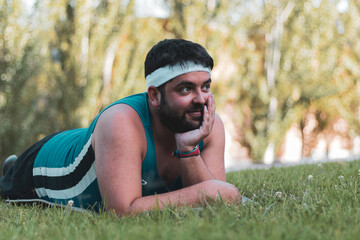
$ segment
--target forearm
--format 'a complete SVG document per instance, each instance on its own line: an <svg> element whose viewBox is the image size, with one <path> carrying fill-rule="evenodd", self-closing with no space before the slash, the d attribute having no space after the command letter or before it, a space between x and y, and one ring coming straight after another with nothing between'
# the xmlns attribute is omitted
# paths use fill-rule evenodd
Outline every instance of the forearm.
<svg viewBox="0 0 360 240"><path fill-rule="evenodd" d="M155 195L143 197L134 200L129 208L129 213L134 214L155 209L159 208L161 209L165 206L169 205L174 206L190 206L202 204L206 201L203 200L207 198L217 199L216 198L219 194L224 201L229 202L240 202L240 196L237 188L230 184L222 181L214 180L209 180L176 191Z"/></svg>
<svg viewBox="0 0 360 240"><path fill-rule="evenodd" d="M180 170L183 184L185 186L189 186L210 179L216 179L225 181L224 157L225 137L224 127L220 118L215 113L215 108L213 98L208 101L209 111L204 107L203 123L199 128L188 132L175 134L176 144L178 153L183 153L178 155L184 155L199 154L195 149L198 144L203 140L204 144L201 154L202 155L179 159Z"/></svg>
<svg viewBox="0 0 360 240"><path fill-rule="evenodd" d="M187 187L204 181L209 180L215 179L214 177L208 169L200 155L197 156L196 156L185 158L180 158L179 161L180 170L182 178L182 183L184 187Z"/></svg>

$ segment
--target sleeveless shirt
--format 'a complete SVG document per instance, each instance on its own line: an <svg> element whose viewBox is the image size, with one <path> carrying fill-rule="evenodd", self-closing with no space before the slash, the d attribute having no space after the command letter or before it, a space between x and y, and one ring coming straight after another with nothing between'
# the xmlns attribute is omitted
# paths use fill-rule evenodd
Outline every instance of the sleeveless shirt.
<svg viewBox="0 0 360 240"><path fill-rule="evenodd" d="M177 179L169 189L162 180L158 173L154 140L150 114L148 109L146 93L140 93L119 100L111 104L99 113L88 128L76 129L65 131L56 135L47 142L40 150L35 160L33 168L33 177L35 190L40 199L57 204L66 205L71 199L73 202L73 206L78 208L91 209L97 211L103 207L103 204L98 185L96 173L95 160L95 156L91 143L92 135L98 119L105 110L117 104L126 104L133 108L139 116L142 122L146 136L147 146L147 150L145 158L142 164L142 196L158 194L182 188L181 177ZM201 151L203 147L203 140L199 145Z"/></svg>

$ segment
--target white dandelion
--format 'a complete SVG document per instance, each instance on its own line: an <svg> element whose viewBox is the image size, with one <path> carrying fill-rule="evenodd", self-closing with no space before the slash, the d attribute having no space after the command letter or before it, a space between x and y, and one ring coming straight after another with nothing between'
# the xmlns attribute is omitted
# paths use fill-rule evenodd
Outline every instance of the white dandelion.
<svg viewBox="0 0 360 240"><path fill-rule="evenodd" d="M67 206L72 207L74 203L74 201L73 200L69 200L67 204Z"/></svg>
<svg viewBox="0 0 360 240"><path fill-rule="evenodd" d="M314 175L310 175L306 178L310 181L312 181L314 177L312 176Z"/></svg>
<svg viewBox="0 0 360 240"><path fill-rule="evenodd" d="M275 195L277 198L281 198L282 196L282 192L278 191L276 193L275 191Z"/></svg>

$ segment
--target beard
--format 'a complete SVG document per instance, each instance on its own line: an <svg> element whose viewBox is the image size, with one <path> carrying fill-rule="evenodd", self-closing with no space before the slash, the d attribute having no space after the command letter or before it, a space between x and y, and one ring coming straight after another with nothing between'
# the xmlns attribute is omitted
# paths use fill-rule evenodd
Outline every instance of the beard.
<svg viewBox="0 0 360 240"><path fill-rule="evenodd" d="M160 105L157 111L161 123L172 131L176 133L181 133L193 130L198 128L201 126L203 118L203 112L204 104L192 104L182 111L180 111L168 105L167 101L163 98L161 98ZM186 114L196 111L200 111L202 112L201 116L197 117L192 117L192 121L186 120Z"/></svg>

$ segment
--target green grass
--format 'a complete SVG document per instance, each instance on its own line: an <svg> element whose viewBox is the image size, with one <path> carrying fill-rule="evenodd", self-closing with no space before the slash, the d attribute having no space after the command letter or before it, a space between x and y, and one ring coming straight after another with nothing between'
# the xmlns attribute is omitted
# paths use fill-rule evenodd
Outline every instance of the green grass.
<svg viewBox="0 0 360 240"><path fill-rule="evenodd" d="M360 202L359 177L360 161L353 162L318 164L283 168L275 168L234 172L227 174L227 180L237 186L242 194L255 202L253 204L237 205L228 205L220 201L209 205L201 209L185 208L167 208L161 211L155 211L130 217L118 218L110 213L95 214L86 212L82 213L56 208L46 208L27 206L19 206L9 205L0 200L0 239L149 239L286 239L359 239L360 233ZM313 176L312 180L307 179L309 175Z"/></svg>

